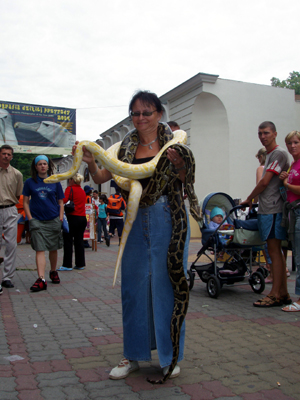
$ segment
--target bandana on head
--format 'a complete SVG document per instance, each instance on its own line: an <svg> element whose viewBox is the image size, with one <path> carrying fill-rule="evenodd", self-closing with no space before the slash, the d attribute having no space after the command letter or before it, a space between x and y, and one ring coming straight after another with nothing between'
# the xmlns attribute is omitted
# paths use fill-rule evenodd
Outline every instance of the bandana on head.
<svg viewBox="0 0 300 400"><path fill-rule="evenodd" d="M48 157L47 157L44 155L40 155L36 157L35 160L35 165L37 165L37 163L41 160L45 160L49 165L49 161Z"/></svg>

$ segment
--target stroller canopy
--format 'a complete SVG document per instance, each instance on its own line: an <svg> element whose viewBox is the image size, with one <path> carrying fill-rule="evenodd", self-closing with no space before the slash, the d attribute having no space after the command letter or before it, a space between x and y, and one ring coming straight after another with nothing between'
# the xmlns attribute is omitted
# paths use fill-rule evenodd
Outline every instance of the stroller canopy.
<svg viewBox="0 0 300 400"><path fill-rule="evenodd" d="M204 220L204 224L203 228L207 228L209 223L211 210L215 207L218 207L224 210L226 214L227 215L232 208L236 206L235 202L234 201L228 194L220 192L215 192L208 194L200 203L200 207L202 214L203 212ZM229 216L232 218L236 217L236 213L235 211L234 215ZM229 223L233 222L229 220L228 223Z"/></svg>

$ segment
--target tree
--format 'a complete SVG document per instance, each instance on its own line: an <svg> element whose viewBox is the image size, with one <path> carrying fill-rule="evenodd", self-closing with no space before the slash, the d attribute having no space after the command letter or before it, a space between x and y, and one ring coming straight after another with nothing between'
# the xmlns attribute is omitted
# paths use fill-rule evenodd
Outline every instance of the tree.
<svg viewBox="0 0 300 400"><path fill-rule="evenodd" d="M295 90L295 94L300 95L300 72L294 71L290 73L288 78L285 80L281 81L277 78L275 77L271 78L271 84L272 86L286 88L293 89Z"/></svg>
<svg viewBox="0 0 300 400"><path fill-rule="evenodd" d="M35 156L36 155L31 154L27 154L17 153L14 152L13 158L11 162L11 165L15 168L19 170L23 175L23 180L25 183L25 180L31 177L31 175L30 170L32 161ZM53 155L51 154L46 156L52 159L53 158L57 158L62 156L57 155Z"/></svg>

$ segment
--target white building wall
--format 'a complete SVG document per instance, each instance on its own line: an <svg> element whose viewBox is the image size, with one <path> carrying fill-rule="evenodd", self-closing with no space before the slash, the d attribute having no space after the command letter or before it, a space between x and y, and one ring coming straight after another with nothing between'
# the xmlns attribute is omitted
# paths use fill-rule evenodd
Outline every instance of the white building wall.
<svg viewBox="0 0 300 400"><path fill-rule="evenodd" d="M206 182L203 189L200 181L196 183L197 194L201 197L212 191L223 191L222 187L226 186L227 192L232 198L245 198L251 191L255 185L255 173L258 163L255 155L261 146L257 133L259 124L264 121L269 120L276 124L278 135L278 144L285 148L284 138L295 126L297 118L295 110L295 102L294 91L270 86L245 83L218 79L215 84L204 83L203 90L217 96L223 104L227 117L227 124L219 118L219 111L210 111L210 120L214 127L214 146L207 148L207 142L202 140L203 131L198 132L192 131L192 138L198 138L197 144L206 147L208 151L203 153L204 157L200 159L197 155L197 164L203 168L207 163L210 174L213 178L210 183ZM222 184L224 178L226 185Z"/></svg>

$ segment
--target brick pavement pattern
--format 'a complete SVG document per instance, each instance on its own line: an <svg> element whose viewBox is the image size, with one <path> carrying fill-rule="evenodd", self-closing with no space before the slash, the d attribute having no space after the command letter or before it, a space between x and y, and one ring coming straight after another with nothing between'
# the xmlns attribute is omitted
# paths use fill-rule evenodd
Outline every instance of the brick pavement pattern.
<svg viewBox="0 0 300 400"><path fill-rule="evenodd" d="M140 363L140 370L133 373L123 380L115 381L109 379L109 370L118 363L122 356L122 324L119 276L116 288L112 288L114 266L118 249L118 239L112 238L110 247L98 243L98 252L86 249L87 268L82 271L60 272L61 285L53 285L48 278L48 290L38 293L31 293L29 289L36 279L35 264L35 254L29 245L17 245L17 269L14 281L15 289L4 289L0 299L0 400L14 399L25 400L105 399L144 400L160 399L169 400L296 400L300 399L300 351L296 341L300 330L300 313L283 313L280 308L258 309L251 305L261 296L255 294L249 285L228 287L224 286L218 299L208 297L205 284L197 279L190 295L190 303L187 318L185 357L181 364L181 373L179 377L162 385L151 385L145 378L159 379L162 375L156 351L151 362ZM201 245L198 240L191 240L189 262L193 261ZM294 293L295 272L291 272L288 284L292 298L296 300ZM59 263L62 263L62 251L59 251ZM267 285L264 293L269 293Z"/></svg>

